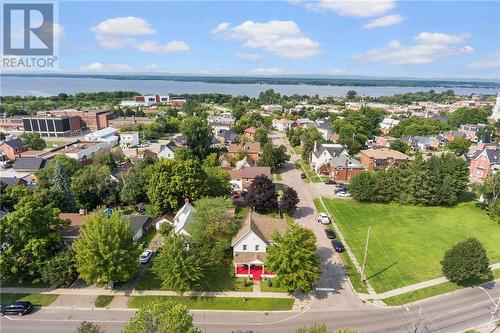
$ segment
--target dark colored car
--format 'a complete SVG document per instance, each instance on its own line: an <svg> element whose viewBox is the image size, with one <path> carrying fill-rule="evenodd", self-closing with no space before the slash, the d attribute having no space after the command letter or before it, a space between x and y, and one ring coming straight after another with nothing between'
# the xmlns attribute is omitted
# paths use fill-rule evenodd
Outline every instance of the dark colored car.
<svg viewBox="0 0 500 333"><path fill-rule="evenodd" d="M301 173L300 177L303 179L305 179L307 177L305 173Z"/></svg>
<svg viewBox="0 0 500 333"><path fill-rule="evenodd" d="M16 301L4 306L1 310L1 315L15 314L21 316L27 314L31 312L33 308L32 303L27 301Z"/></svg>
<svg viewBox="0 0 500 333"><path fill-rule="evenodd" d="M324 182L326 185L335 185L336 183L336 181L334 180L328 180Z"/></svg>
<svg viewBox="0 0 500 333"><path fill-rule="evenodd" d="M347 192L347 187L344 185L337 184L335 187L334 193L335 191L335 193L342 192Z"/></svg>
<svg viewBox="0 0 500 333"><path fill-rule="evenodd" d="M341 252L345 251L345 249L343 245L339 240L335 239L333 241L332 239L332 244L336 252Z"/></svg>
<svg viewBox="0 0 500 333"><path fill-rule="evenodd" d="M327 237L327 238L331 239L335 239L336 237L336 236L333 230L329 229L325 229L325 233Z"/></svg>

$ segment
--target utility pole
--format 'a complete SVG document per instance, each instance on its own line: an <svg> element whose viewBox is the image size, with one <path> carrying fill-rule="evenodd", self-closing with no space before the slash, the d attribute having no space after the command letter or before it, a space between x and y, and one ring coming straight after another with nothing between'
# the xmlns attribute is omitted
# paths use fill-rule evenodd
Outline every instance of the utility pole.
<svg viewBox="0 0 500 333"><path fill-rule="evenodd" d="M361 278L363 282L366 281L365 268L366 261L367 257L368 250L368 246L370 234L371 226L369 226L368 229L366 242L365 246L364 257L362 268L362 273Z"/></svg>
<svg viewBox="0 0 500 333"><path fill-rule="evenodd" d="M415 325L414 332L415 333L419 332L418 331L419 325L420 325L421 317L422 308L420 305L419 312L419 313L417 321Z"/></svg>
<svg viewBox="0 0 500 333"><path fill-rule="evenodd" d="M486 293L491 300L495 306L494 310L490 313L492 314L488 327L487 332L489 333L494 319L497 311L498 311L500 304L500 296L498 300L499 301L495 301L489 293L483 287L479 286L479 290L480 289Z"/></svg>

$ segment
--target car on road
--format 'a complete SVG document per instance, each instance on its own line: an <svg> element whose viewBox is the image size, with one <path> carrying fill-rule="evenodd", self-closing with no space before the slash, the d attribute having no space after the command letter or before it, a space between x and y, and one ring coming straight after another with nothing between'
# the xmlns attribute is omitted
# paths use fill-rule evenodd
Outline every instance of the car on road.
<svg viewBox="0 0 500 333"><path fill-rule="evenodd" d="M149 262L153 253L151 250L145 250L141 255L139 260L141 264L145 264Z"/></svg>
<svg viewBox="0 0 500 333"><path fill-rule="evenodd" d="M333 241L332 239L332 244L336 252L344 252L345 250L344 246L343 246L342 242L336 239L334 239Z"/></svg>
<svg viewBox="0 0 500 333"><path fill-rule="evenodd" d="M345 192L341 191L343 192L339 192L335 194L339 197L348 197L350 196L349 193Z"/></svg>
<svg viewBox="0 0 500 333"><path fill-rule="evenodd" d="M324 213L320 213L319 212L317 221L322 224L327 225L331 223L331 221L328 215Z"/></svg>
<svg viewBox="0 0 500 333"><path fill-rule="evenodd" d="M329 185L334 185L337 183L335 182L337 181L333 180L329 179L331 180L326 180L324 183L324 184Z"/></svg>
<svg viewBox="0 0 500 333"><path fill-rule="evenodd" d="M2 308L0 312L1 315L13 314L17 315L22 316L31 312L33 308L32 303L28 301L15 301L3 307Z"/></svg>
<svg viewBox="0 0 500 333"><path fill-rule="evenodd" d="M328 239L335 239L336 237L335 232L333 230L329 229L325 229L325 233Z"/></svg>
<svg viewBox="0 0 500 333"><path fill-rule="evenodd" d="M303 179L305 179L307 177L305 173L301 173L300 177Z"/></svg>

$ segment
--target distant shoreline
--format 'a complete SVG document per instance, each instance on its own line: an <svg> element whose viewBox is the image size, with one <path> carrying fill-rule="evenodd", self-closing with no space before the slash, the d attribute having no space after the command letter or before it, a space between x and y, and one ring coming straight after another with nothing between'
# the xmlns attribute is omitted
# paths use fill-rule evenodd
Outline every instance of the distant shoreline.
<svg viewBox="0 0 500 333"><path fill-rule="evenodd" d="M80 78L99 79L122 80L139 80L162 81L195 82L222 84L268 84L291 85L345 86L362 87L423 87L431 89L434 88L471 88L494 89L500 89L500 82L484 81L418 79L364 78L332 78L310 77L267 77L227 76L163 75L117 74L113 75L95 74L26 74L2 73L0 77L36 77L41 78L45 77L60 78Z"/></svg>

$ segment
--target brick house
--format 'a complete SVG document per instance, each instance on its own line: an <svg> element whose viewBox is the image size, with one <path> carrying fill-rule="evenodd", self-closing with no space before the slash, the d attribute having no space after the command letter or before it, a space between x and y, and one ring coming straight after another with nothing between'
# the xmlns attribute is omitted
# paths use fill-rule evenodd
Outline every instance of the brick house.
<svg viewBox="0 0 500 333"><path fill-rule="evenodd" d="M230 144L228 147L228 157L234 160L242 158L244 156L237 156L240 154L249 156L254 162L258 162L260 155L261 146L259 142L251 142L253 143L248 143Z"/></svg>
<svg viewBox="0 0 500 333"><path fill-rule="evenodd" d="M361 164L368 170L373 170L384 169L390 167L396 166L409 161L410 157L398 151L387 148L375 149L369 149L360 151L359 156Z"/></svg>
<svg viewBox="0 0 500 333"><path fill-rule="evenodd" d="M244 136L248 139L252 141L256 140L255 139L255 135L257 128L253 126L244 130Z"/></svg>
<svg viewBox="0 0 500 333"><path fill-rule="evenodd" d="M492 148L487 148L476 150L473 154L469 155L470 159L469 169L470 173L470 178L472 182L482 182L489 176L500 170L500 147L496 146L498 147Z"/></svg>
<svg viewBox="0 0 500 333"><path fill-rule="evenodd" d="M22 144L22 141L18 138L15 139L12 139L8 141L6 141L0 142L0 159L1 159L3 155L5 159L6 158L11 161L16 159L18 156L18 154L24 151Z"/></svg>
<svg viewBox="0 0 500 333"><path fill-rule="evenodd" d="M342 155L335 157L331 158L328 163L327 168L319 170L321 174L323 171L327 171L330 178L336 181L349 181L355 176L361 173L365 168L359 161L347 155Z"/></svg>

